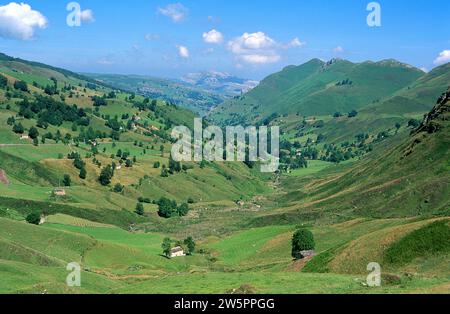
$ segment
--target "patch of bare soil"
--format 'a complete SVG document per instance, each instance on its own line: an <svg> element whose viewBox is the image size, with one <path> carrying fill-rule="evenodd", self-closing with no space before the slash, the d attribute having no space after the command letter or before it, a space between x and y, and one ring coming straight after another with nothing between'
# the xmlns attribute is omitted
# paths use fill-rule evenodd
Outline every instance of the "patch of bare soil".
<svg viewBox="0 0 450 314"><path fill-rule="evenodd" d="M306 264L314 258L314 256L311 256L300 260L294 261L291 265L286 268L286 272L301 272L302 270L306 265Z"/></svg>
<svg viewBox="0 0 450 314"><path fill-rule="evenodd" d="M9 185L10 183L10 181L9 181L5 171L2 169L0 169L0 183L2 183L6 185Z"/></svg>

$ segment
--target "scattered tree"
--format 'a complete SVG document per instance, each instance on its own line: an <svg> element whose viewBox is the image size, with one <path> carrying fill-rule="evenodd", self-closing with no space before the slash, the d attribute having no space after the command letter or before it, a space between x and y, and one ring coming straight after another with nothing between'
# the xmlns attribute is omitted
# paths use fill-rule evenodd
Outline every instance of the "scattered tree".
<svg viewBox="0 0 450 314"><path fill-rule="evenodd" d="M301 253L302 251L313 250L315 249L315 244L314 237L311 231L310 231L306 229L300 229L293 235L292 242L292 256L293 258L298 259L302 258Z"/></svg>
<svg viewBox="0 0 450 314"><path fill-rule="evenodd" d="M32 213L31 213L26 217L26 221L31 224L38 225L40 224L41 216L39 213L35 212Z"/></svg>
<svg viewBox="0 0 450 314"><path fill-rule="evenodd" d="M189 237L184 240L184 244L187 248L187 254L192 256L195 251L196 244L192 237Z"/></svg>
<svg viewBox="0 0 450 314"><path fill-rule="evenodd" d="M22 81L16 81L14 84L14 88L21 91L26 92L28 92L28 86L26 82Z"/></svg>
<svg viewBox="0 0 450 314"><path fill-rule="evenodd" d="M165 257L170 258L171 251L172 247L172 242L170 238L166 238L163 240L162 247L164 256L167 256Z"/></svg>
<svg viewBox="0 0 450 314"><path fill-rule="evenodd" d="M19 134L23 134L25 130L24 129L23 125L20 123L16 124L13 127L13 132Z"/></svg>
<svg viewBox="0 0 450 314"><path fill-rule="evenodd" d="M113 176L113 170L111 165L109 165L104 168L103 168L99 177L99 182L104 186L106 186L110 184Z"/></svg>
<svg viewBox="0 0 450 314"><path fill-rule="evenodd" d="M70 187L71 185L71 179L70 175L66 174L65 174L63 178L63 185L67 187Z"/></svg>
<svg viewBox="0 0 450 314"><path fill-rule="evenodd" d="M80 169L80 171L79 178L85 180L87 176L87 172L85 168L84 167Z"/></svg>
<svg viewBox="0 0 450 314"><path fill-rule="evenodd" d="M139 216L143 216L144 214L144 208L143 204L139 202L140 203L137 203L135 211L135 213L139 215Z"/></svg>
<svg viewBox="0 0 450 314"><path fill-rule="evenodd" d="M7 78L4 76L0 74L0 88L2 88L2 89L6 87L8 82Z"/></svg>
<svg viewBox="0 0 450 314"><path fill-rule="evenodd" d="M188 214L189 210L190 210L188 204L186 203L184 203L177 208L177 212L180 217L186 216Z"/></svg>

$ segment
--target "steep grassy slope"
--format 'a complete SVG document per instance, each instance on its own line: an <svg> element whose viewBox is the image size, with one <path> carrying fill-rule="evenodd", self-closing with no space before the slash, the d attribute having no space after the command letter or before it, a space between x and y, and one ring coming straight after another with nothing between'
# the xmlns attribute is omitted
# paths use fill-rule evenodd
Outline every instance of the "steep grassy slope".
<svg viewBox="0 0 450 314"><path fill-rule="evenodd" d="M97 222L112 224L125 228L130 224L145 221L158 221L155 204L145 204L146 217L140 217L133 213L139 198L155 201L164 196L184 204L190 198L200 206L204 203L233 202L241 198L245 199L270 190L264 183L264 178L256 171L243 164L232 165L208 163L201 166L197 163L185 163L186 169L166 177L161 175L163 167L169 168L169 154L171 147L170 129L178 124L192 127L195 114L189 110L170 104L126 93L72 72L24 60L3 56L0 60L0 74L7 77L8 84L0 89L0 166L10 184L0 183L0 209L14 209L23 217L33 211L43 212L49 214L62 213ZM39 107L52 100L57 108L74 108L85 115L85 121L69 121L61 114L61 121L44 125L40 120L46 112ZM123 163L115 172L110 184L103 187L98 180L102 169L114 163L116 167ZM35 126L39 133L36 143L29 139L21 139L19 134L14 132L13 126L22 124L24 136ZM70 175L72 185L66 188L66 197L53 196L54 187L62 185L64 175ZM80 170L74 166L74 160L67 156L72 153L78 153L87 173L85 178L80 177ZM23 91L15 87L15 83L21 80L26 83L28 90ZM125 166L126 160L121 158L122 154L127 154L128 162L132 162L132 167ZM114 192L113 187L120 184L124 190ZM102 100L102 105L94 105L95 98ZM43 138L49 133L53 136Z"/></svg>
<svg viewBox="0 0 450 314"><path fill-rule="evenodd" d="M291 66L278 73L272 75L261 82L259 86L243 96L226 103L214 110L210 116L212 120L227 123L255 122L261 121L276 114L280 116L288 114L296 114L302 116L309 116L332 115L336 112L346 113L363 107L379 101L408 86L424 75L422 71L394 60L388 60L375 63L367 62L356 64L343 60L333 60L327 63L315 59L297 67Z"/></svg>
<svg viewBox="0 0 450 314"><path fill-rule="evenodd" d="M315 183L302 188L296 182L297 178L287 178L285 183L290 191L289 195L301 192L298 199L291 199L286 196L287 206L291 208L302 208L301 212L311 214L315 213L321 217L358 216L385 217L393 217L439 215L448 215L450 211L450 178L449 174L450 160L450 131L450 106L447 92L440 99L438 105L428 114L421 127L404 140L400 137L393 141L394 147L379 150L359 164L340 174L336 174L318 179Z"/></svg>

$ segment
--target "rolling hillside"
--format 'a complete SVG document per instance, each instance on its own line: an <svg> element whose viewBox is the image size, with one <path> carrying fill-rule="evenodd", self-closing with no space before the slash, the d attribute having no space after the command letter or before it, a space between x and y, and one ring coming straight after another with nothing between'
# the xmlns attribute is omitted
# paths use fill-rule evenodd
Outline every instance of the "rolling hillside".
<svg viewBox="0 0 450 314"><path fill-rule="evenodd" d="M280 97L299 97L299 108L324 97L331 99L320 112L327 115L306 118L291 114L274 118L270 122L283 124L282 160L283 170L273 175L261 174L255 165L242 163L174 163L169 154L171 146L170 129L179 124L190 126L196 114L170 103L125 92L123 86L113 87L72 72L4 56L0 63L0 238L0 293L226 293L448 293L450 279L449 260L450 245L449 110L449 92L443 95L424 121L415 127L406 125L407 119L423 117L423 110L430 111L437 97L428 103L441 85L447 84L448 67L443 66L427 74L393 61L360 64L338 61L326 64L316 59L300 67L290 67L262 83ZM291 241L294 230L308 227L316 240L316 255L308 260L294 261L291 255ZM193 255L169 259L162 255L162 242L169 237L174 245L184 245L188 236L197 242ZM366 286L367 262L378 261L383 267L382 287L370 288ZM82 287L66 286L66 264L74 261L81 265ZM332 117L333 111L354 108L359 108L358 117ZM406 106L388 113L383 105L400 97ZM355 138L359 125L371 125L366 121L375 121L369 134ZM367 91L368 85L380 84L380 101L372 102L377 93ZM43 219L36 225L26 222L32 213ZM163 217L161 210L175 204L170 216ZM394 83L389 85L380 79L390 75ZM263 95L259 87L246 95ZM370 71L374 78L364 78L362 71ZM346 140L350 142L342 146L330 143ZM355 89L355 95L340 89ZM397 120L403 123L397 130L394 125ZM187 204L187 214L180 211Z"/></svg>
<svg viewBox="0 0 450 314"><path fill-rule="evenodd" d="M332 115L337 112L345 114L353 110L358 110L373 103L379 102L393 95L402 89L409 86L426 74L418 69L394 60L387 60L379 62L367 62L355 64L345 60L334 59L326 63L316 58L300 66L290 66L266 78L254 89L243 96L227 102L215 109L211 115L211 119L224 123L248 123L262 121L273 118L275 114L281 116L287 115L312 116Z"/></svg>
<svg viewBox="0 0 450 314"><path fill-rule="evenodd" d="M72 72L41 64L3 56L0 62L0 74L4 79L5 85L0 88L0 167L4 179L0 184L0 208L14 210L25 216L34 211L45 212L49 214L61 213L127 228L129 224L139 221L159 221L155 204L146 204L145 209L149 216L145 219L133 213L139 198L152 203L165 196L184 204L189 199L201 207L203 203L230 202L243 198L250 198L254 195L268 191L259 172L242 164L235 165L187 163L172 173L169 158L171 145L170 130L175 125L192 126L195 114L188 110L163 102L124 92ZM109 166L116 168L108 184L100 184L99 178L103 170ZM54 196L54 188L63 185L65 176L70 177L70 186L65 187L66 196L61 197Z"/></svg>
<svg viewBox="0 0 450 314"><path fill-rule="evenodd" d="M450 212L450 178L449 174L450 158L450 113L449 92L445 92L439 99L438 103L425 118L421 125L406 137L398 136L393 138L358 163L346 166L342 165L340 170L325 176L316 175L314 183L309 182L304 178L300 179L293 176L286 176L284 184L288 193L279 200L288 212L294 210L291 217L301 212L304 217L312 217L329 220L356 217L371 217L378 218L448 216ZM262 219L276 219L276 216Z"/></svg>

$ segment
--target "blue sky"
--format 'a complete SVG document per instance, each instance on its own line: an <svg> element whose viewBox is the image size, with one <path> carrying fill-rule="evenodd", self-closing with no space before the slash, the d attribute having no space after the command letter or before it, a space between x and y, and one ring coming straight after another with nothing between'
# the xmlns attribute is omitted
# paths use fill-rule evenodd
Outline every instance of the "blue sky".
<svg viewBox="0 0 450 314"><path fill-rule="evenodd" d="M381 27L369 27L367 23L367 6L370 1L356 0L227 0L167 1L145 0L89 0L80 1L82 22L81 27L69 27L66 22L68 1L56 0L22 0L31 7L31 12L22 6L11 6L9 1L0 1L0 51L14 56L38 61L82 72L137 74L177 78L187 73L212 70L231 73L244 78L260 79L291 64L300 64L312 58L329 59L335 57L345 58L355 62L393 58L429 70L439 64L450 61L450 28L448 24L450 0L391 0L377 1L381 7ZM23 21L31 13L34 23Z"/></svg>

